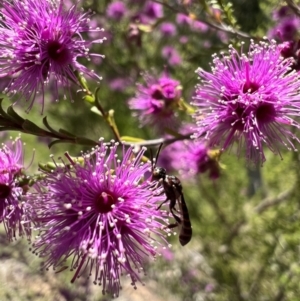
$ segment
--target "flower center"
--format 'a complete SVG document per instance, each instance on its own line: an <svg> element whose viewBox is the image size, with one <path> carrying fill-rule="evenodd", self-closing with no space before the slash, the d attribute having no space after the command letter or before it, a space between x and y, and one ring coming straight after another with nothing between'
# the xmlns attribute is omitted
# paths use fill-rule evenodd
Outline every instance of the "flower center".
<svg viewBox="0 0 300 301"><path fill-rule="evenodd" d="M234 110L236 118L235 116L234 128L239 131L243 131L244 129L244 124L242 120L247 116L246 108L238 106L238 107Z"/></svg>
<svg viewBox="0 0 300 301"><path fill-rule="evenodd" d="M4 184L1 184L0 182L0 199L4 199L8 197L10 195L11 191L10 187Z"/></svg>
<svg viewBox="0 0 300 301"><path fill-rule="evenodd" d="M95 206L99 213L107 213L112 210L112 205L113 205L117 202L115 198L110 194L106 192L102 192L98 197L95 202Z"/></svg>
<svg viewBox="0 0 300 301"><path fill-rule="evenodd" d="M49 41L47 46L47 50L48 54L51 59L59 64L65 64L69 63L69 52L67 48L66 48L57 41Z"/></svg>
<svg viewBox="0 0 300 301"><path fill-rule="evenodd" d="M174 100L176 97L176 87L175 89L174 85L170 84L166 84L162 86L164 98L167 100Z"/></svg>
<svg viewBox="0 0 300 301"><path fill-rule="evenodd" d="M259 88L260 87L257 83L248 81L244 84L243 89L243 93L252 93L256 92Z"/></svg>
<svg viewBox="0 0 300 301"><path fill-rule="evenodd" d="M155 89L152 93L151 96L153 99L158 100L162 100L164 97L162 93L159 89Z"/></svg>
<svg viewBox="0 0 300 301"><path fill-rule="evenodd" d="M274 121L274 120L276 116L276 111L273 105L271 104L266 103L259 106L256 111L256 117L259 123L268 123Z"/></svg>

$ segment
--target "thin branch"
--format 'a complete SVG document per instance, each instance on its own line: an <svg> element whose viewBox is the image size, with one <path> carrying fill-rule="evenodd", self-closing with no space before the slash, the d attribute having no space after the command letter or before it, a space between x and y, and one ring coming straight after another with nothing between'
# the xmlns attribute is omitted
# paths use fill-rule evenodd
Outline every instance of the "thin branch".
<svg viewBox="0 0 300 301"><path fill-rule="evenodd" d="M246 224L246 221L243 217L241 220L234 224L230 231L229 235L226 239L224 243L227 245L230 245L235 237L239 235L241 227L245 224Z"/></svg>
<svg viewBox="0 0 300 301"><path fill-rule="evenodd" d="M223 23L220 24L223 26L220 26L207 20L208 19L203 19L199 20L193 20L195 21L199 21L217 30L218 30L231 34L244 38L250 39L254 38L246 33L235 29ZM183 13L187 14L189 12L181 10L177 9L166 3L162 2L158 0L153 0L153 2L159 3L172 11L176 13Z"/></svg>
<svg viewBox="0 0 300 301"><path fill-rule="evenodd" d="M138 142L130 142L122 141L122 144L127 145L131 145L151 147L152 146L157 146L161 144L168 145L173 143L177 141L186 140L191 139L191 137L193 133L189 133L189 134L178 136L180 137L166 138L160 138Z"/></svg>
<svg viewBox="0 0 300 301"><path fill-rule="evenodd" d="M285 191L279 194L278 196L264 199L264 200L254 208L254 212L258 214L262 213L269 208L284 202L293 192L295 188L291 188L291 189ZM232 228L229 236L226 241L226 244L230 244L233 239L234 238L238 235L241 227L246 223L246 219L242 219L236 223Z"/></svg>
<svg viewBox="0 0 300 301"><path fill-rule="evenodd" d="M293 192L295 188L291 188L281 193L277 196L272 198L268 198L264 199L261 203L254 208L254 211L259 214L263 213L266 210L270 207L277 205L284 202Z"/></svg>
<svg viewBox="0 0 300 301"><path fill-rule="evenodd" d="M99 98L99 88L97 88L95 92L95 103L94 103L97 109L101 112L102 116L106 122L109 126L113 133L115 137L116 141L121 142L120 134L114 118L114 110L105 111L104 108L103 108Z"/></svg>

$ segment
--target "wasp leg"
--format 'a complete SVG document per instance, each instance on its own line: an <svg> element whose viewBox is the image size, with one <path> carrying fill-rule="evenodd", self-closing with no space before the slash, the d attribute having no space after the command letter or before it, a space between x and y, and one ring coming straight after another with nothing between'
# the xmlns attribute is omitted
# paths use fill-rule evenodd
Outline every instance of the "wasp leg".
<svg viewBox="0 0 300 301"><path fill-rule="evenodd" d="M171 214L172 214L177 223L177 224L181 224L182 222L181 218L179 217L175 214L174 213L171 209Z"/></svg>
<svg viewBox="0 0 300 301"><path fill-rule="evenodd" d="M178 223L174 223L172 224L168 224L170 225L166 226L166 228L171 229L176 227L180 225Z"/></svg>
<svg viewBox="0 0 300 301"><path fill-rule="evenodd" d="M156 210L159 210L162 206L164 204L168 202L170 200L168 199L167 199L161 203L157 208Z"/></svg>
<svg viewBox="0 0 300 301"><path fill-rule="evenodd" d="M151 182L150 186L150 190L154 190L158 188L159 185L162 185L163 180L161 179L160 179L155 183Z"/></svg>
<svg viewBox="0 0 300 301"><path fill-rule="evenodd" d="M166 193L165 192L162 188L161 192L160 192L152 195L156 196L160 196Z"/></svg>

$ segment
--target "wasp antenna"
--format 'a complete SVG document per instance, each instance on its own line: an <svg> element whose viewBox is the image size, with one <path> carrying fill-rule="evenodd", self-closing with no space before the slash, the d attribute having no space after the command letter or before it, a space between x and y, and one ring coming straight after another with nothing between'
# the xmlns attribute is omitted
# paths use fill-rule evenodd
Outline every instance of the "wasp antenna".
<svg viewBox="0 0 300 301"><path fill-rule="evenodd" d="M159 155L163 145L163 144L162 142L159 146L159 147L157 151L155 159L154 160L153 153L153 152L151 148L150 149L150 157L152 172L153 174L154 169L156 166Z"/></svg>
<svg viewBox="0 0 300 301"><path fill-rule="evenodd" d="M163 145L163 144L162 142L159 146L158 151L157 149L157 153L155 159L155 166L158 159L159 155Z"/></svg>
<svg viewBox="0 0 300 301"><path fill-rule="evenodd" d="M151 171L153 175L154 167L155 167L154 164L155 164L153 156L153 152L151 148L150 149L150 155L151 167Z"/></svg>

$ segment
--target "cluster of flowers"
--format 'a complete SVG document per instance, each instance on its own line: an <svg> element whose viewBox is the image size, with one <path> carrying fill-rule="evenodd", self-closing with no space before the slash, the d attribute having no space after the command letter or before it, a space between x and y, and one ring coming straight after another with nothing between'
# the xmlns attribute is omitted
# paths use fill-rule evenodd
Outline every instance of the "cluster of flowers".
<svg viewBox="0 0 300 301"><path fill-rule="evenodd" d="M293 141L300 141L290 129L290 125L299 128L299 124L295 118L300 115L300 99L299 95L300 81L299 75L293 67L295 62L293 57L283 57L282 52L287 44L278 44L274 41L267 40L257 44L251 41L249 49L246 54L242 49L240 53L230 45L228 54L223 53L221 57L214 55L212 67L212 72L203 71L200 67L196 72L202 81L196 88L196 92L192 104L200 108L194 114L195 124L190 127L196 142L187 149L185 143L181 143L183 149L187 150L187 157L191 160L191 153L197 153L197 151L191 151L190 147L197 148L202 142L209 148L219 146L222 152L231 148L234 143L238 141L238 153L245 151L248 160L261 163L265 162L264 145L274 152L280 154L280 145L284 145L289 149L297 150ZM178 100L181 95L181 87L179 83L165 74L161 78L148 80L146 86L138 86L136 97L129 101L130 107L138 112L143 124L157 125L160 130L169 125L174 129L184 128L176 118L175 108L178 104ZM195 162L201 162L199 152L199 156L193 157ZM184 161L182 165L184 167L188 161ZM172 149L167 156L172 156Z"/></svg>
<svg viewBox="0 0 300 301"><path fill-rule="evenodd" d="M156 43L156 50L155 54L159 57L163 64L173 68L179 67L184 63L184 59L180 53L180 50L185 49L193 37L197 37L196 43L198 47L208 48L211 47L211 42L208 37L216 37L215 41L219 41L226 43L228 39L227 35L211 28L206 24L196 19L195 15L181 12L177 12L174 18L165 13L162 4L155 1L123 0L125 1L113 1L107 6L105 14L105 27L108 43L114 42L114 36L120 31L126 34L127 39L126 43L132 45L136 48L141 47L145 41L144 37L150 32L154 43ZM120 91L124 91L130 82L129 78L120 76L107 80L111 89ZM173 1L171 5L183 6L185 12L191 5L193 1ZM212 14L215 14L215 18L218 19L220 13L217 9L212 9Z"/></svg>
<svg viewBox="0 0 300 301"><path fill-rule="evenodd" d="M0 149L0 221L4 224L8 239L12 240L19 236L26 236L31 241L33 229L39 233L32 243L32 251L45 259L44 268L51 267L59 272L67 268L75 272L72 281L86 273L93 278L95 284L102 285L103 291L118 296L121 288L120 275L125 274L130 276L133 287L139 279L146 259L157 256L168 244L165 238L170 231L167 227L169 214L157 208L165 198L160 188L149 177L152 167L150 162L143 163L142 159L145 149L134 151L132 147L121 149L122 158L118 159L118 143L111 142L106 144L101 140L98 146L89 153L82 155L80 162L66 154L67 161L56 162L44 167L39 175L25 177L22 142L19 138ZM83 39L83 33L101 33L102 29L89 27L90 14L81 13L74 4L67 9L61 1L15 0L3 1L1 10L0 45L1 51L0 68L2 77L10 79L4 93L22 95L30 104L29 110L40 92L44 104L45 87L52 80L57 96L59 86L68 87L71 81L81 85L76 74L80 73L98 80L98 76L76 60L81 57L102 56L98 54L89 54L89 46L93 43L100 43L103 39L88 41Z"/></svg>
<svg viewBox="0 0 300 301"><path fill-rule="evenodd" d="M49 164L43 168L43 172L36 176L33 185L29 183L24 175L22 141L18 139L9 146L4 146L0 151L1 174L0 193L0 201L1 207L0 218L4 223L9 240L16 238L16 234L22 236L26 235L30 241L32 229L39 232L32 244L32 252L45 259L43 266L47 268L51 267L58 272L68 268L75 273L71 282L87 272L96 284L103 285L103 293L110 293L117 297L121 288L120 275L125 274L130 276L133 287L137 281L141 281L139 274L143 269L146 259L158 256L163 249L169 246L165 238L170 231L167 227L168 223L168 213L157 208L165 198L161 192L161 188L146 177L153 165L149 162L143 163L142 158L146 148L137 152L131 147L122 149L121 153L122 159L118 159L118 143L111 142L107 144L100 140L99 145L89 153L83 154L80 160L72 158L66 153L67 163L63 160Z"/></svg>
<svg viewBox="0 0 300 301"><path fill-rule="evenodd" d="M151 26L157 23L161 23L157 29L159 33L164 39L174 37L177 33L177 25L186 25L189 23L193 23L188 16L180 14L176 24L169 22L162 22L164 16L164 12L162 4L157 3L150 1L141 1L130 0L126 1L114 1L107 6L106 15L109 20L112 19L119 22L129 23L128 38L131 43L135 43L137 46L141 46L142 42L142 30L151 30ZM161 55L169 65L175 66L182 63L182 59L176 47L166 44L161 50ZM186 43L185 38L184 36L183 43ZM187 19L180 18L181 15Z"/></svg>
<svg viewBox="0 0 300 301"><path fill-rule="evenodd" d="M168 245L165 237L168 233L168 213L156 209L165 198L160 188L146 177L147 172L151 172L152 166L150 162L142 163L144 148L136 153L132 147L122 149L122 158L118 159L118 143L105 144L101 140L98 146L79 160L66 155L67 161L56 162L43 169L43 173L32 179L34 186L24 174L22 142L18 139L0 150L0 193L1 205L0 218L3 222L9 239L15 238L17 234L30 238L32 227L40 231L32 246L32 251L45 259L44 267L52 267L58 271L69 268L74 272L73 281L87 271L96 284L102 284L104 293L110 292L117 296L121 287L120 274L130 274L133 286L139 278L146 257L155 257L159 252L158 246L163 248ZM300 78L295 67L295 56L284 54L288 44L268 40L258 43L251 42L247 52L242 47L240 52L230 46L228 53L213 56L211 72L199 68L196 72L200 78L192 102L197 108L193 116L195 122L190 126L182 125L176 112L183 105L181 84L166 71L160 76L146 75L144 84L138 85L136 96L129 100L129 105L143 125L150 125L165 134L167 128L182 134L192 134L193 140L173 143L165 154L165 160L171 160L170 166L188 177L208 171L211 178L216 179L219 175L219 167L212 147L220 147L222 152L228 150L237 142L238 153L245 152L248 160L263 163L266 159L264 150L265 146L275 153L280 154L281 145L296 151L294 141L300 141L291 129L300 127L296 119L300 114ZM90 15L79 12L75 4L66 10L62 1L16 0L2 2L0 34L0 75L11 80L5 90L9 94L22 94L32 107L37 94L41 93L43 101L45 86L53 79L57 95L59 86L68 87L71 81L81 86L77 74L87 75L96 80L100 77L76 60L81 57L89 59L92 55L101 58L101 54L88 54L91 43L101 43L103 38L85 41L81 33L100 33L102 29L89 27ZM146 1L140 19L147 23L152 18L161 18L163 13L161 5ZM123 2L116 1L107 8L108 17L121 18L127 9ZM161 24L163 34L176 30L169 24Z"/></svg>
<svg viewBox="0 0 300 301"><path fill-rule="evenodd" d="M269 35L270 38L274 38L282 42L284 46L281 51L281 55L286 58L290 57L294 59L294 63L291 67L299 72L300 68L300 58L299 54L300 48L300 42L298 33L298 29L300 25L300 20L297 16L296 17L288 6L284 6L277 10L274 14L274 18L276 22L275 27L270 30Z"/></svg>

